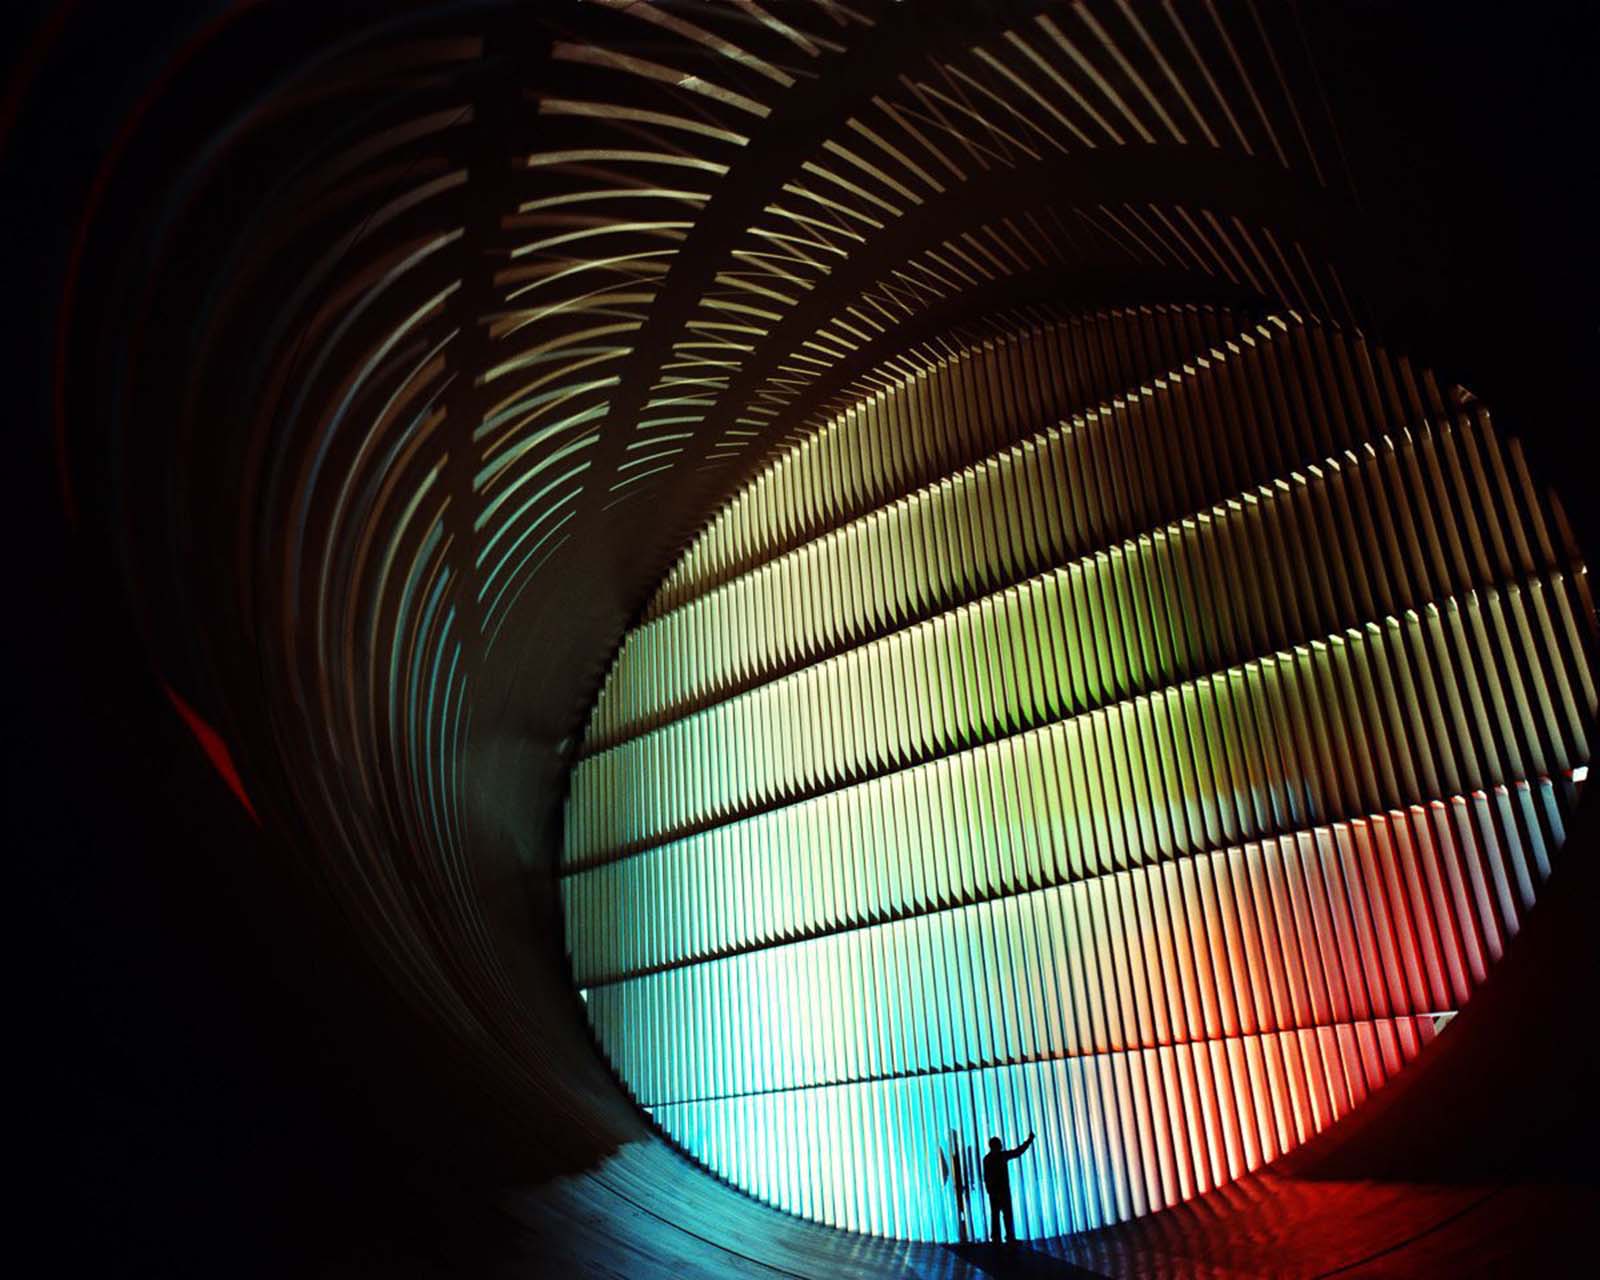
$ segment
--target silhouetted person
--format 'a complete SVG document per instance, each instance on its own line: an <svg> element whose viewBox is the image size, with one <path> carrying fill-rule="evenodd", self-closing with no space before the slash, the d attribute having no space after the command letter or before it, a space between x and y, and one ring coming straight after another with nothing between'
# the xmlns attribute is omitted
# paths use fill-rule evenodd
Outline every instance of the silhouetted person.
<svg viewBox="0 0 1600 1280"><path fill-rule="evenodd" d="M988 1153L983 1158L983 1178L990 1205L991 1229L990 1241L999 1242L1002 1216L1009 1241L1014 1243L1016 1239L1008 1166L1009 1162L1019 1157L1032 1145L1035 1136L1031 1131L1025 1142L1013 1149L1005 1149L998 1136L990 1137Z"/></svg>

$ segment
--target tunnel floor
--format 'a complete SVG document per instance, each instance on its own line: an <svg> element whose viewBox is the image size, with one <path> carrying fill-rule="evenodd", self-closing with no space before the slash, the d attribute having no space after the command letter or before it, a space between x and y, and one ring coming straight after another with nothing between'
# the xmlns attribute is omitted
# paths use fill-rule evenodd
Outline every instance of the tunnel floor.
<svg viewBox="0 0 1600 1280"><path fill-rule="evenodd" d="M1306 1179L1261 1173L1163 1213L1075 1236L1001 1244L939 1245L856 1238L854 1251L839 1249L838 1235L767 1208L720 1184L693 1185L670 1152L628 1147L591 1173L503 1197L500 1207L514 1232L493 1274L508 1277L571 1262L574 1274L631 1280L671 1277L902 1277L906 1280L1030 1280L1034 1277L1138 1277L1150 1280L1231 1280L1238 1277L1591 1275L1593 1259L1573 1252L1600 1208L1600 1188L1566 1183L1504 1185L1476 1182L1456 1185ZM671 1223L647 1207L666 1182L676 1219Z"/></svg>

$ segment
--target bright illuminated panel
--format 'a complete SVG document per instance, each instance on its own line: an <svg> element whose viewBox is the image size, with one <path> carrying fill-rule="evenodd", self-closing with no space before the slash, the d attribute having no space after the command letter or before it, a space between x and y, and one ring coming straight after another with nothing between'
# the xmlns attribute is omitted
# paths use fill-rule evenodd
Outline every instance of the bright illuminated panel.
<svg viewBox="0 0 1600 1280"><path fill-rule="evenodd" d="M1593 601L1560 512L1477 402L1342 331L1289 314L1230 329L1154 310L1054 320L890 380L780 456L710 523L620 648L571 778L562 879L569 952L598 1039L633 1096L683 1149L750 1194L800 1215L871 1234L954 1241L963 1230L949 1168L973 1165L989 1134L1039 1139L1013 1176L1024 1235L1071 1232L1151 1212L1215 1188L1289 1151L1357 1105L1420 1052L1504 952L1546 883L1589 760L1596 704ZM1070 371L1071 352L1099 350L1095 378ZM986 1206L975 1189L969 1215L981 1235Z"/></svg>

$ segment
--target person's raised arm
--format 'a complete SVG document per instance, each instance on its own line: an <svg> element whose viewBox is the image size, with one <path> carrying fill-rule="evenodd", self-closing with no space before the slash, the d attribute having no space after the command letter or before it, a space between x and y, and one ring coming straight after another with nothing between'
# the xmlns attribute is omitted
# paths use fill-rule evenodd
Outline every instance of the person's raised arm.
<svg viewBox="0 0 1600 1280"><path fill-rule="evenodd" d="M1033 1144L1036 1135L1031 1131L1026 1140L1016 1148L1010 1150L1005 1153L1008 1160L1017 1158L1025 1152Z"/></svg>

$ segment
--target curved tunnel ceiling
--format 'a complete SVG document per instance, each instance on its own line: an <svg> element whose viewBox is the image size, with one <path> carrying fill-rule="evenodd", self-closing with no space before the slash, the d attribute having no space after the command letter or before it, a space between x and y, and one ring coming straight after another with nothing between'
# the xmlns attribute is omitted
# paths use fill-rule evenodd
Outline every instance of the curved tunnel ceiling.
<svg viewBox="0 0 1600 1280"><path fill-rule="evenodd" d="M1478 259L1495 225L1449 211L1456 185L1418 157L1471 154L1470 140L1429 135L1396 146L1397 87L1437 17L1257 5L738 3L393 7L307 16L272 7L197 21L109 146L79 227L64 297L56 387L67 505L116 547L154 664L182 703L219 730L242 798L359 935L376 966L507 1117L539 1136L548 1169L587 1167L620 1145L654 1139L592 1043L562 942L558 868L563 803L596 695L628 630L751 567L749 547L704 559L720 511L862 402L935 363L1069 316L1131 317L1061 404L1035 404L985 446L988 452L1183 364L1150 333L1151 316L1212 317L1190 350L1277 323L1340 334L1438 371L1430 396L1464 382L1528 445L1535 476L1556 476L1568 439L1539 415L1577 400L1570 359L1530 376L1530 320L1502 305L1548 286ZM841 479L809 529L780 514L784 548L880 498ZM1476 307L1453 277L1466 263L1490 273ZM1465 407L1439 398L1421 407L1433 419ZM1576 542L1592 546L1587 511L1575 510Z"/></svg>

